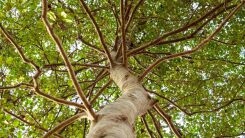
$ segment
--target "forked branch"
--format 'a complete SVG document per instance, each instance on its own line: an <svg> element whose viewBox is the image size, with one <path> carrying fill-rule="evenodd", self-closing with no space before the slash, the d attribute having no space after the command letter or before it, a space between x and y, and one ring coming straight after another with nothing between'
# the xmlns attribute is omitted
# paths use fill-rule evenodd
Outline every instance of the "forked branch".
<svg viewBox="0 0 245 138"><path fill-rule="evenodd" d="M215 13L214 12L221 8L224 4L225 3L222 3L218 5L208 12L199 18L192 22L184 26L169 32L164 33L163 35L151 41L145 43L140 46L139 47L132 50L127 53L129 57L131 54L136 53L151 46L158 44L158 43L163 41L166 38L170 36L184 31L187 30L192 27L195 26L202 21L211 15ZM225 1L228 2L232 0L230 0L229 1Z"/></svg>
<svg viewBox="0 0 245 138"><path fill-rule="evenodd" d="M222 28L231 17L241 8L244 3L244 1L242 1L235 9L231 11L228 15L219 25L216 30L205 39L200 42L197 46L190 50L174 54L166 56L166 57L161 58L157 60L151 65L147 68L139 78L140 81L155 67L157 66L164 61L171 59L172 59L183 56L191 54L197 51L203 47L211 40L212 40L212 38L220 32Z"/></svg>

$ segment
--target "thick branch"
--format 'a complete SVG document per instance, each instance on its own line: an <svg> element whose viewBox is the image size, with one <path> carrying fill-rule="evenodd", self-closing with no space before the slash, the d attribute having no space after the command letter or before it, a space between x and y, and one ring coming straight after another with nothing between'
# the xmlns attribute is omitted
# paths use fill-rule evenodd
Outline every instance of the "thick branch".
<svg viewBox="0 0 245 138"><path fill-rule="evenodd" d="M242 1L241 4L238 5L235 9L231 11L227 17L220 23L216 30L205 39L201 41L198 45L191 50L186 51L179 53L174 54L161 58L157 60L145 70L145 71L139 78L139 80L142 80L153 68L157 66L164 61L175 58L182 56L191 54L197 51L203 47L216 35L220 32L222 28L226 23L240 8L244 3L244 1Z"/></svg>
<svg viewBox="0 0 245 138"><path fill-rule="evenodd" d="M47 0L42 0L42 19L44 23L49 34L55 43L57 48L65 63L70 77L72 81L73 85L75 88L77 93L81 99L92 120L93 120L97 117L96 116L94 112L90 106L90 105L87 100L79 84L74 71L70 62L64 50L61 42L59 38L54 32L51 26L48 21L47 16Z"/></svg>

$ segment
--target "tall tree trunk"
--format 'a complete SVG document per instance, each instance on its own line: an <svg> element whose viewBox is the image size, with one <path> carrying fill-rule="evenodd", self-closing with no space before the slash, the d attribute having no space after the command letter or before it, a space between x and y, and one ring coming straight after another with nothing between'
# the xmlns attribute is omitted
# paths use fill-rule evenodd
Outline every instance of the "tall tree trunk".
<svg viewBox="0 0 245 138"><path fill-rule="evenodd" d="M128 69L120 65L115 65L110 71L111 77L118 86L122 92L122 96L119 97L116 101L112 103L107 105L97 113L99 118L95 121L97 122L92 122L88 136L88 138L135 138L134 127L134 122L137 117L144 114L149 109L153 106L154 102L147 93L143 87L138 81L138 78L131 74Z"/></svg>

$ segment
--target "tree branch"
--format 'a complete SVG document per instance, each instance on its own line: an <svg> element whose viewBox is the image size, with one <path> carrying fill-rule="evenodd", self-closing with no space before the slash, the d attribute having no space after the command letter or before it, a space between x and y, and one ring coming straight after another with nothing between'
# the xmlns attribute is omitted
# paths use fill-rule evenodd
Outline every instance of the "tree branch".
<svg viewBox="0 0 245 138"><path fill-rule="evenodd" d="M154 138L154 135L153 137L152 132L149 127L145 118L145 116L144 114L141 118L141 120L146 128L147 131L150 138Z"/></svg>
<svg viewBox="0 0 245 138"><path fill-rule="evenodd" d="M58 98L52 97L52 96L42 92L39 88L38 83L38 82L37 78L41 75L41 71L40 67L31 60L27 58L22 50L22 49L14 40L4 28L0 23L0 27L6 38L14 45L18 52L18 53L21 57L21 58L24 62L25 63L31 65L36 71L35 75L32 78L34 85L32 88L33 88L37 95L39 95L45 98L46 99L53 101L57 103L66 105L78 107L78 108L82 109L84 108L82 104L81 106L80 104L68 101ZM14 87L16 87L15 85Z"/></svg>
<svg viewBox="0 0 245 138"><path fill-rule="evenodd" d="M88 63L78 63L74 62L76 63L71 63L72 66L78 66L87 67L102 68L109 69L109 67L107 66L102 66L97 64L93 64L92 62L92 64ZM59 66L63 66L66 64L62 63L55 63L53 64L47 64L42 67L46 68L50 68Z"/></svg>
<svg viewBox="0 0 245 138"><path fill-rule="evenodd" d="M172 121L170 116L165 113L159 106L158 104L155 104L153 107L157 112L165 121L169 126L173 132L178 138L182 138L182 135L179 131L174 125Z"/></svg>
<svg viewBox="0 0 245 138"><path fill-rule="evenodd" d="M102 93L113 81L111 80L103 86L96 94L90 102L91 104L92 105L95 101Z"/></svg>
<svg viewBox="0 0 245 138"><path fill-rule="evenodd" d="M65 127L71 124L80 118L85 118L87 117L85 113L86 112L81 112L83 113L79 113L67 119L60 123L52 129L47 132L43 137L43 138L47 138L51 136L56 132L63 128L64 127Z"/></svg>
<svg viewBox="0 0 245 138"><path fill-rule="evenodd" d="M96 46L90 43L85 40L84 39L80 34L78 37L78 41L79 40L86 45L100 53L105 54L103 50L102 50Z"/></svg>
<svg viewBox="0 0 245 138"><path fill-rule="evenodd" d="M191 54L197 51L203 47L216 35L220 32L222 28L226 23L240 8L244 3L244 1L242 1L235 9L231 11L228 15L219 25L216 30L205 39L201 41L198 45L191 50L186 51L179 53L174 54L161 58L157 60L151 65L147 68L139 78L140 81L155 67L157 66L164 61L175 58L182 56Z"/></svg>
<svg viewBox="0 0 245 138"><path fill-rule="evenodd" d="M23 61L25 62L23 63L26 63L30 65L36 70L40 70L40 67L35 63L31 60L26 57L22 49L14 40L4 28L0 22L0 27L3 33L7 39L11 42L13 46L17 49L18 53Z"/></svg>
<svg viewBox="0 0 245 138"><path fill-rule="evenodd" d="M158 123L159 124L158 122L157 124L157 120L154 116L149 110L148 113L150 116L157 131L159 137L162 138L163 138L163 137L160 130Z"/></svg>
<svg viewBox="0 0 245 138"><path fill-rule="evenodd" d="M34 127L43 131L48 132L48 130L44 128L33 123L27 121L23 118L11 112L4 108L3 107L3 111L8 114L14 117L20 121L30 126L34 126ZM64 137L59 134L55 133L54 134L55 136L61 138L62 138Z"/></svg>
<svg viewBox="0 0 245 138"><path fill-rule="evenodd" d="M93 16L91 13L90 9L89 8L84 1L85 0L80 0L80 3L85 10L85 11L89 17L92 23L95 28L98 35L101 43L108 59L111 65L112 63L113 65L113 61L112 58L108 49L102 33L100 30L100 29Z"/></svg>
<svg viewBox="0 0 245 138"><path fill-rule="evenodd" d="M29 87L33 87L33 85L25 83L20 83L13 86L10 86L0 87L0 90L4 90L13 89L23 86Z"/></svg>
<svg viewBox="0 0 245 138"><path fill-rule="evenodd" d="M61 42L59 38L54 32L51 26L48 21L47 16L47 0L42 0L42 19L47 30L49 34L55 43L58 50L64 61L68 71L68 73L72 81L73 85L75 88L77 93L81 99L88 113L88 116L91 118L89 119L95 120L96 118L96 116L94 112L86 98L79 84L74 71L70 62L64 50Z"/></svg>
<svg viewBox="0 0 245 138"><path fill-rule="evenodd" d="M129 57L132 53L136 53L140 51L153 45L155 45L162 41L166 38L170 36L186 30L190 28L191 27L196 26L197 24L211 15L217 10L225 4L223 3L222 3L218 5L204 15L191 23L184 26L175 30L165 33L160 37L157 38L151 41L145 43L140 46L139 47L132 50L127 53ZM228 0L230 1L232 0Z"/></svg>
<svg viewBox="0 0 245 138"><path fill-rule="evenodd" d="M123 63L127 68L127 57L126 50L127 52L126 43L125 40L126 42L125 25L125 16L124 12L125 14L125 9L126 5L124 5L124 1L122 0L120 0L120 9L121 25L121 31L122 37L121 35L122 39L122 53L123 59Z"/></svg>
<svg viewBox="0 0 245 138"><path fill-rule="evenodd" d="M225 8L219 11L218 13L211 15L211 17L209 18L202 24L192 33L188 35L181 38L179 38L172 40L165 41L163 40L156 44L158 45L167 44L175 42L179 42L185 40L187 40L192 38L199 32L200 32L203 27L208 24L211 20L215 18L219 15L225 11L226 11L236 6L237 5L232 5L230 6Z"/></svg>
<svg viewBox="0 0 245 138"><path fill-rule="evenodd" d="M132 20L135 13L139 7L144 1L145 0L139 0L135 7L133 9L130 15L129 14L129 18L126 24L125 28L125 32L127 32L128 29Z"/></svg>

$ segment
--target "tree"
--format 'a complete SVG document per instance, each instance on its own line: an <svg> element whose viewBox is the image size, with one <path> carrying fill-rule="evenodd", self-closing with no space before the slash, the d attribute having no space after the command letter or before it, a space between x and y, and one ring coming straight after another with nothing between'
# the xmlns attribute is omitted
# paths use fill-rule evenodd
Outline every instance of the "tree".
<svg viewBox="0 0 245 138"><path fill-rule="evenodd" d="M98 1L92 0L69 1L57 0L53 1L22 0L0 1L0 26L1 30L0 45L0 92L1 96L0 103L0 137L88 137L92 138L111 137L120 138L145 137L232 137L244 135L244 84L245 80L244 67L245 52L244 45L244 0L224 0L214 1L198 0L194 1L190 0L159 1L155 0L121 1L102 0Z"/></svg>

